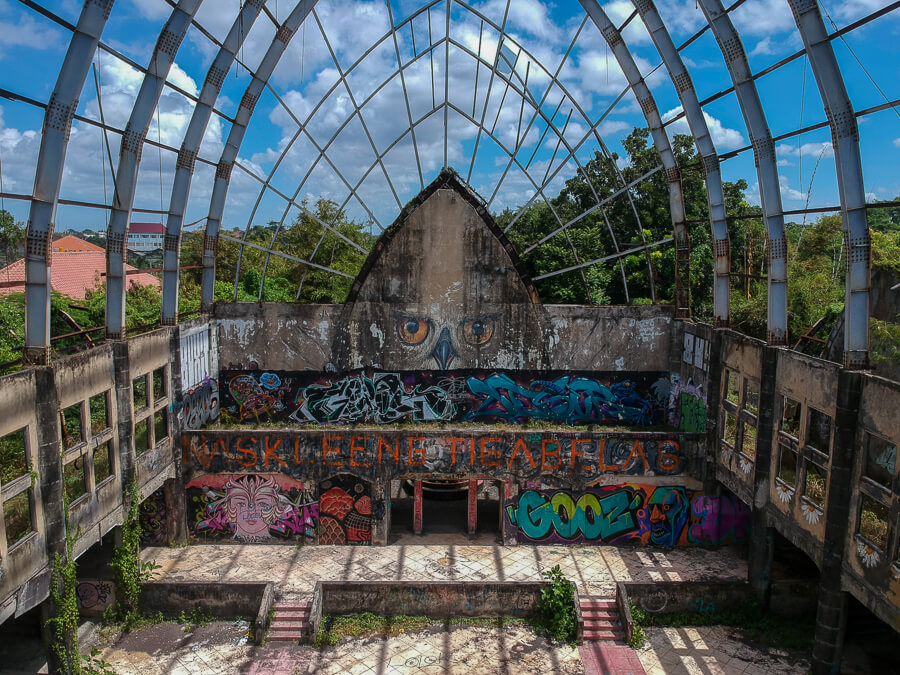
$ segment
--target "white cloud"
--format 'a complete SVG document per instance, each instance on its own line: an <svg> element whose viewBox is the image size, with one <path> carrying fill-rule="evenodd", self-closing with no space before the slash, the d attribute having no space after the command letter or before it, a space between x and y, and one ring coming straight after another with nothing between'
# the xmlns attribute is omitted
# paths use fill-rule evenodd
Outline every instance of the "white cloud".
<svg viewBox="0 0 900 675"><path fill-rule="evenodd" d="M796 201L805 201L806 195L790 186L787 176L781 174L779 177L779 182L782 199Z"/></svg>
<svg viewBox="0 0 900 675"><path fill-rule="evenodd" d="M723 125L721 121L705 111L703 113L712 140L718 151L737 148L747 144L742 133L738 130L729 128ZM687 119L683 117L667 127L670 138L676 134L691 134ZM662 115L663 121L670 120L682 112L682 108L679 106L668 111Z"/></svg>
<svg viewBox="0 0 900 675"><path fill-rule="evenodd" d="M776 151L779 155L811 157L818 159L819 157L826 158L834 158L834 151L831 142L816 142L803 144L799 147L785 143L777 144Z"/></svg>
<svg viewBox="0 0 900 675"><path fill-rule="evenodd" d="M771 37L766 37L757 43L750 53L750 56L775 54L775 51L772 45L772 41Z"/></svg>
<svg viewBox="0 0 900 675"><path fill-rule="evenodd" d="M895 138L893 141L893 145L896 147L900 148L900 138Z"/></svg>

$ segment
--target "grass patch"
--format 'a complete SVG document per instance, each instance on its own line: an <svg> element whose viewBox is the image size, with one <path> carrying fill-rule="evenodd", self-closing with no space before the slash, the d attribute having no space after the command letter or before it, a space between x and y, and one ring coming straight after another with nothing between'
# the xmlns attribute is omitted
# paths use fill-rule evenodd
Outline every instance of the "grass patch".
<svg viewBox="0 0 900 675"><path fill-rule="evenodd" d="M458 617L437 619L421 616L381 616L368 612L344 616L325 616L314 643L317 648L333 645L345 638L352 638L376 636L393 636L418 631L433 626L480 626L503 627L513 625L529 625L526 620L511 617L483 618Z"/></svg>
<svg viewBox="0 0 900 675"><path fill-rule="evenodd" d="M632 604L631 609L635 630L635 639L638 635L638 628L651 627L714 626L728 626L745 630L753 641L765 647L784 649L808 649L811 645L815 628L815 616L797 616L787 617L774 614L763 608L756 602L752 600L736 607L716 612L684 612L661 615L650 614ZM631 645L638 648L644 642L642 629L640 644Z"/></svg>

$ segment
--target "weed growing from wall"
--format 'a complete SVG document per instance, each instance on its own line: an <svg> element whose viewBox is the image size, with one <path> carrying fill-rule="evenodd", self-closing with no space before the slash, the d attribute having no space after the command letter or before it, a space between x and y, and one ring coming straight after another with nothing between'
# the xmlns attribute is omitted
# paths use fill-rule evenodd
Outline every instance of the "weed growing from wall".
<svg viewBox="0 0 900 675"><path fill-rule="evenodd" d="M549 585L541 590L541 598L537 605L542 622L551 637L570 644L574 644L577 636L577 622L574 598L574 585L564 577L558 564L549 570L544 571L543 575L549 580Z"/></svg>
<svg viewBox="0 0 900 675"><path fill-rule="evenodd" d="M122 526L122 544L114 550L111 563L114 575L118 616L128 630L140 622L138 607L140 592L140 584L151 579L155 571L159 566L152 562L143 562L140 557L140 546L141 528L139 518L140 495L135 476L127 486L127 498L129 502L129 508Z"/></svg>
<svg viewBox="0 0 900 675"><path fill-rule="evenodd" d="M50 594L54 604L56 615L47 620L46 624L53 632L52 652L66 675L81 673L77 633L79 614L76 591L77 583L77 567L73 550L76 537L69 532L69 501L65 490L63 490L64 523L66 528L65 543L66 551L64 560L58 553L54 554L50 587Z"/></svg>

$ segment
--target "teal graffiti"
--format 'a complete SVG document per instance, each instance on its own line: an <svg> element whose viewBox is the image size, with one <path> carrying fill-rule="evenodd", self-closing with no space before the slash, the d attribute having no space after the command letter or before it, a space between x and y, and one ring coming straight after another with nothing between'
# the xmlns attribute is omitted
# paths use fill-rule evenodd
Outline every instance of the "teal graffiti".
<svg viewBox="0 0 900 675"><path fill-rule="evenodd" d="M602 498L589 492L582 495L576 501L566 492L557 492L550 497L533 490L528 490L519 497L517 506L507 506L507 514L511 523L519 528L530 539L544 539L553 532L563 539L572 539L582 535L589 540L608 540L619 535L636 530L638 525L634 514L642 505L642 496L638 494L632 495L625 491L617 492Z"/></svg>

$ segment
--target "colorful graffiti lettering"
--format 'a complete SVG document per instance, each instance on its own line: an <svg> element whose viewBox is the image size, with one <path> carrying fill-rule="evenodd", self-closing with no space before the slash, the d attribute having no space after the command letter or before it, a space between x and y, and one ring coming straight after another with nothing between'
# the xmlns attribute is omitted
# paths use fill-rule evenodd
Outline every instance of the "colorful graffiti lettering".
<svg viewBox="0 0 900 675"><path fill-rule="evenodd" d="M315 429L287 432L195 432L183 436L183 463L189 470L200 469L209 472L279 471L302 478L312 466L330 473L342 471L365 478L377 474L475 472L501 477L514 476L528 477L545 473L584 476L616 473L637 476L681 474L689 469L691 457L697 455L698 441L691 441L683 448L678 440L659 435L608 435L572 431L535 433L484 431L475 435L448 436L441 430L417 430L411 433L386 431L379 433L360 429L353 433L338 433Z"/></svg>
<svg viewBox="0 0 900 675"><path fill-rule="evenodd" d="M527 490L506 505L506 514L520 541L539 543L599 542L616 544L629 542L665 546L694 544L709 545L737 542L745 540L749 523L749 509L738 500L728 496L709 496L691 491L681 486L658 486L629 484L599 488L576 496L565 491L551 491Z"/></svg>
<svg viewBox="0 0 900 675"><path fill-rule="evenodd" d="M141 528L141 543L147 545L156 545L164 543L166 535L166 506L163 489L154 491L140 506L139 513L139 520Z"/></svg>
<svg viewBox="0 0 900 675"><path fill-rule="evenodd" d="M564 422L570 424L593 424L610 423L648 425L658 422L664 411L638 394L636 384L628 379L606 385L586 377L564 376L551 381L539 380L520 385L505 374L494 374L482 379L471 377L465 381L469 390L475 397L478 407L466 414L465 419L471 421L492 418L508 422L521 423L527 420L546 420ZM667 388L663 400L668 397Z"/></svg>
<svg viewBox="0 0 900 675"><path fill-rule="evenodd" d="M215 538L231 538L245 543L270 541L279 538L309 539L314 538L319 506L303 489L303 484L286 477L261 474L204 476L187 484L190 501L194 508L194 527L196 535Z"/></svg>
<svg viewBox="0 0 900 675"><path fill-rule="evenodd" d="M700 385L694 385L693 380L689 379L687 383L681 383L677 375L673 375L671 390L671 408L670 418L671 422L684 432L697 432L704 433L706 429L706 422L707 408L706 397Z"/></svg>
<svg viewBox="0 0 900 675"><path fill-rule="evenodd" d="M369 484L349 475L339 475L321 484L320 489L319 506L320 544L371 544L372 534L372 501Z"/></svg>
<svg viewBox="0 0 900 675"><path fill-rule="evenodd" d="M399 374L376 372L370 377L360 374L321 384L312 384L299 390L295 401L297 408L290 418L301 423L365 423L386 424L404 421L420 421L451 420L455 415L456 407L453 401L456 387L453 380L449 378L442 385L424 386L416 384L407 385Z"/></svg>
<svg viewBox="0 0 900 675"><path fill-rule="evenodd" d="M555 372L530 373L521 371L478 371L474 370L385 372L370 370L338 375L301 371L232 371L223 371L222 378L230 384L223 396L222 406L242 420L266 415L273 421L308 424L390 424L409 421L476 421L482 423L519 423L531 420L553 421L571 425L591 425L606 424L648 426L665 421L669 400L669 379L662 373L602 373L578 374Z"/></svg>
<svg viewBox="0 0 900 675"><path fill-rule="evenodd" d="M253 374L245 374L232 377L229 381L229 391L230 397L233 402L228 408L230 412L238 415L241 420L266 416L276 418L276 414L284 410L283 398L288 394L290 381L282 382L282 378L273 373L263 373L257 376Z"/></svg>
<svg viewBox="0 0 900 675"><path fill-rule="evenodd" d="M183 396L183 412L185 428L190 429L199 429L218 418L219 414L219 393L218 384L215 379L207 378L206 380Z"/></svg>

